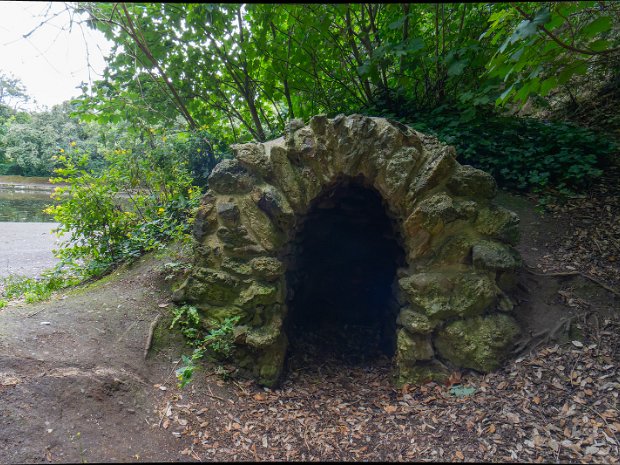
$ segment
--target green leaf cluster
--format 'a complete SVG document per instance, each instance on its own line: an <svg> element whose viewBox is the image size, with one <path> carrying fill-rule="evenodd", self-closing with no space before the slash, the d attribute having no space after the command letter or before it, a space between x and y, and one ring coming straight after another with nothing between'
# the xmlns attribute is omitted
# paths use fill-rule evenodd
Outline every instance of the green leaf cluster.
<svg viewBox="0 0 620 465"><path fill-rule="evenodd" d="M74 270L64 266L65 265L61 263L51 269L46 271L39 278L34 278L11 275L0 282L0 302L7 302L11 300L24 299L26 303L32 303L48 299L53 292L78 284L84 277Z"/></svg>
<svg viewBox="0 0 620 465"><path fill-rule="evenodd" d="M582 190L603 173L601 168L617 154L618 148L613 142L601 135L569 123L545 121L536 119L499 116L491 112L467 112L467 110L443 107L407 120L417 129L434 133L441 140L456 147L460 162L473 165L492 174L500 186L511 189L540 191L551 189L564 193Z"/></svg>
<svg viewBox="0 0 620 465"><path fill-rule="evenodd" d="M225 319L220 324L205 331L201 324L201 319L196 307L189 305L184 305L173 310L173 318L170 329L178 326L184 336L188 338L188 342L194 349L191 356L182 355L182 366L175 371L181 388L188 384L191 380L195 371L198 367L197 363L205 358L215 361L222 361L231 357L234 352L234 327L239 322L239 317L230 317Z"/></svg>
<svg viewBox="0 0 620 465"><path fill-rule="evenodd" d="M83 260L92 274L100 274L113 265L136 258L144 252L161 248L167 242L173 240L188 240L194 211L199 202L200 189L194 186L186 162L174 148L174 144L163 137L146 148L137 141L123 149L117 148L103 153L105 168L97 170L89 168L89 155L76 147L68 152L59 153L55 157L58 167L52 182L60 184L51 195L57 203L46 210L60 223L59 231L67 234L57 255L67 261Z"/></svg>

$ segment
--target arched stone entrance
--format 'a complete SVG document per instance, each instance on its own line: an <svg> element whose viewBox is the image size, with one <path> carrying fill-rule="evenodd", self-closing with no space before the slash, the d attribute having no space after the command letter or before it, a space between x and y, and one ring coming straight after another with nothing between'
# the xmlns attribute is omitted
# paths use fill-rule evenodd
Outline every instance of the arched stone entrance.
<svg viewBox="0 0 620 465"><path fill-rule="evenodd" d="M290 121L284 138L264 143L234 145L235 159L220 162L212 173L194 224L196 242L193 272L175 294L175 300L189 302L201 310L205 326L215 325L230 315L241 317L235 332L238 345L237 364L251 371L264 385L274 385L280 377L288 343L283 325L288 311L287 282L300 257L295 248L303 222L311 218L315 206L330 189L340 189L344 180L377 195L392 220L403 254L393 294L396 310L383 314L394 329L395 350L394 361L397 384L444 378L450 365L489 371L499 366L519 328L510 314L513 305L506 293L510 291L520 260L512 246L517 242L518 220L515 214L492 204L497 188L491 175L456 162L453 148L398 123L381 118L342 115L330 120L323 116L313 117L307 127L299 120Z"/></svg>
<svg viewBox="0 0 620 465"><path fill-rule="evenodd" d="M350 362L373 358L382 353L389 356L394 354L396 318L400 307L395 297L396 270L406 265L403 247L395 227L397 222L387 216L380 194L362 178L342 177L326 187L311 203L307 213L298 218L293 237L281 259L287 266L286 280L287 288L287 314L284 327L291 349L298 349L306 360L309 351L319 358L335 356L337 360Z"/></svg>

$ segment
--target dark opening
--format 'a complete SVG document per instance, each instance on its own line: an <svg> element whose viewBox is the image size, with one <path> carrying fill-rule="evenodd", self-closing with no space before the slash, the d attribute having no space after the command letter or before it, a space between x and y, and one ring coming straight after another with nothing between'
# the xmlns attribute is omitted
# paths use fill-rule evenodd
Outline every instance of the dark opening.
<svg viewBox="0 0 620 465"><path fill-rule="evenodd" d="M397 268L404 265L405 259L392 220L388 217L380 195L371 187L365 186L360 179L345 178L328 189L313 202L307 214L300 218L289 258L289 270L287 274L288 294L288 312L285 328L289 337L289 361L299 355L306 364L312 357L321 362L332 358L350 364L366 363L378 357L392 356L394 351L395 323L398 307L394 294L394 287Z"/></svg>

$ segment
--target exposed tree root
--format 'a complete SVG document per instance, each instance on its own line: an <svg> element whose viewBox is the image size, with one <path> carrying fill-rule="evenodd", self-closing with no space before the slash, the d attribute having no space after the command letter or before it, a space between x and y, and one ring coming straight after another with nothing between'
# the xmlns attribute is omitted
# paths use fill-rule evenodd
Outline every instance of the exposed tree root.
<svg viewBox="0 0 620 465"><path fill-rule="evenodd" d="M538 276L552 277L575 276L579 275L591 281L615 295L620 297L620 291L613 288L590 276L578 271L566 272L544 273L538 273L530 269L525 267L524 269L529 273Z"/></svg>
<svg viewBox="0 0 620 465"><path fill-rule="evenodd" d="M147 356L149 351L152 344L152 340L155 328L161 316L159 313L150 325L149 330L149 331L146 342L144 352L144 358L145 360Z"/></svg>
<svg viewBox="0 0 620 465"><path fill-rule="evenodd" d="M551 343L560 331L568 331L573 320L574 320L580 315L574 315L569 317L561 319L553 328L543 330L532 335L528 339L523 339L517 344L513 350L513 354L517 355L524 351L529 346L531 342L539 338L542 338L531 347L530 351L532 351L544 344Z"/></svg>

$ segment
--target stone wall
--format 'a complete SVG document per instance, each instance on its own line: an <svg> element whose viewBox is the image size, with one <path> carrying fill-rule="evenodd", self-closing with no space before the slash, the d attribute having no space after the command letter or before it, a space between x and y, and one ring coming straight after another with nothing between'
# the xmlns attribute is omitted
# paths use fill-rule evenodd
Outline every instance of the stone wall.
<svg viewBox="0 0 620 465"><path fill-rule="evenodd" d="M407 263L397 271L396 293L400 308L396 323L396 351L394 363L397 384L416 383L445 377L451 367L464 367L486 372L499 367L520 327L510 314L514 306L508 295L521 260L513 247L518 239L518 219L515 214L491 203L497 189L494 179L483 171L456 163L454 148L396 122L380 118L341 115L333 119L316 115L306 127L299 119L290 122L283 138L264 143L250 143L233 146L235 159L221 161L212 172L194 224L196 244L193 272L174 295L175 301L191 303L200 310L206 327L214 326L230 315L241 317L235 331L238 365L252 372L265 385L275 385L281 374L288 341L282 326L286 316L286 271L297 225L315 198L343 178L359 178L380 193L390 216L396 221Z"/></svg>

